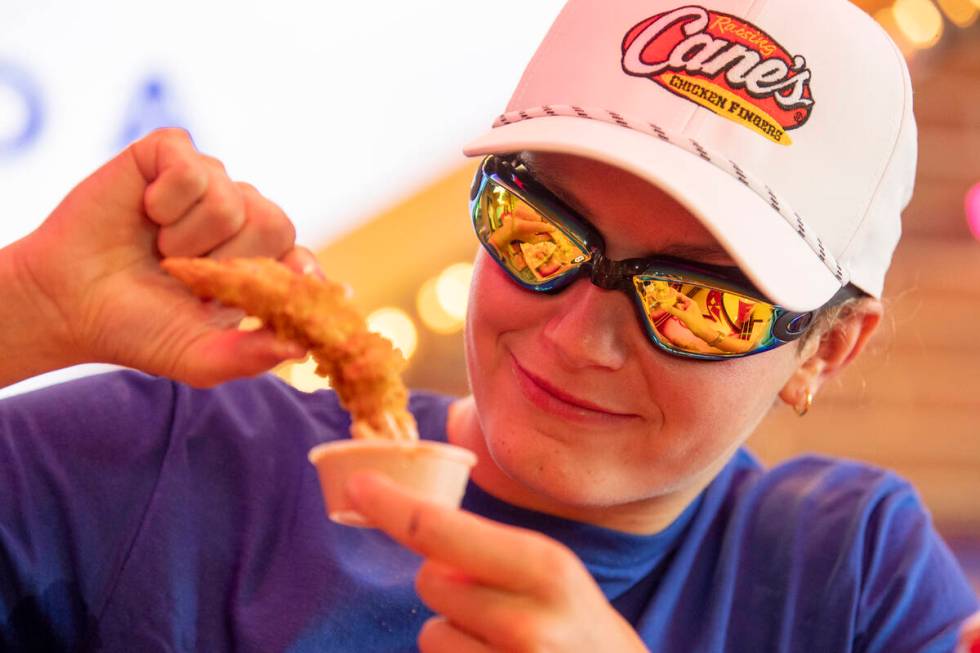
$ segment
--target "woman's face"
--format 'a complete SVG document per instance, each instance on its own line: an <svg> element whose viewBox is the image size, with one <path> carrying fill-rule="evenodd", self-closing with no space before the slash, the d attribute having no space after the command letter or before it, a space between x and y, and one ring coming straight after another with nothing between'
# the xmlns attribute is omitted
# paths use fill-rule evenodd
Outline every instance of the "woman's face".
<svg viewBox="0 0 980 653"><path fill-rule="evenodd" d="M756 426L800 362L795 344L746 358L719 362L702 362L672 357L655 348L648 340L629 298L621 292L603 290L582 278L557 295L536 295L519 287L481 250L477 260L466 334L468 368L479 420L488 453L505 476L532 492L568 506L612 506L699 489L713 477ZM539 154L528 161L539 180L587 217L605 237L607 255L616 259L666 254L717 265L734 265L730 257L690 213L660 190L625 172L594 161L565 155Z"/></svg>

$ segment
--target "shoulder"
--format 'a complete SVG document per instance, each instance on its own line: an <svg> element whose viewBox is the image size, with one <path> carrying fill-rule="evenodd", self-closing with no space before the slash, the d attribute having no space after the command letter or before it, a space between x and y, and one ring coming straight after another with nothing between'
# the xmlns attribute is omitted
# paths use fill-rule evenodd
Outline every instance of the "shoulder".
<svg viewBox="0 0 980 653"><path fill-rule="evenodd" d="M349 437L350 417L333 391L323 390L310 393L298 390L271 374L229 382L211 389L201 390L179 385L177 390L178 406L174 421L183 428L226 431L230 429L239 434L251 434L254 438L273 437L281 443L285 439L299 440L303 446L311 447L321 442ZM419 429L423 436L432 439L444 439L446 414L452 398L430 392L411 392L409 408L419 422Z"/></svg>
<svg viewBox="0 0 980 653"><path fill-rule="evenodd" d="M847 581L859 585L869 568L894 552L913 546L923 547L937 537L933 531L930 515L912 485L894 473L865 463L814 456L791 459L768 470L756 470L733 487L731 518L744 543L758 550L775 551L774 556L751 554L764 568L769 562L782 561L795 573L816 574L847 571Z"/></svg>
<svg viewBox="0 0 980 653"><path fill-rule="evenodd" d="M173 382L128 370L121 370L88 376L10 396L0 401L0 442L6 436L15 438L17 447L62 448L66 451L106 446L134 448L138 444L165 442L169 435L177 389Z"/></svg>
<svg viewBox="0 0 980 653"><path fill-rule="evenodd" d="M409 401L409 410L417 420L420 437L424 439L443 441L447 441L447 422L449 409L456 397L429 391L411 391Z"/></svg>
<svg viewBox="0 0 980 653"><path fill-rule="evenodd" d="M212 388L201 389L177 384L177 405L175 409L175 428L182 431L206 431L222 433L228 431L261 439L266 434L282 439L313 431L321 434L326 439L340 436L349 426L349 417L340 405L334 392L323 390L310 393L297 390L272 374L264 374L259 376L231 381Z"/></svg>
<svg viewBox="0 0 980 653"><path fill-rule="evenodd" d="M779 603L812 623L838 623L860 650L927 650L927 644L948 640L959 621L976 608L976 600L960 568L932 524L931 516L912 485L892 472L859 462L807 455L764 470L754 470L733 487L729 548L746 573L741 589L744 596L779 596Z"/></svg>
<svg viewBox="0 0 980 653"><path fill-rule="evenodd" d="M169 400L173 398L175 384L169 380L144 374L133 370L122 369L85 376L35 389L1 399L0 404L10 411L23 407L44 408L55 412L59 409L69 409L76 405L84 405L95 409L105 406L110 406L124 410L128 407L141 408L146 404Z"/></svg>
<svg viewBox="0 0 980 653"><path fill-rule="evenodd" d="M893 509L903 509L925 512L913 487L906 481L892 472L861 462L812 455L791 459L769 469L756 469L737 486L738 503L760 517L791 516L815 518L822 522L870 518L877 511Z"/></svg>
<svg viewBox="0 0 980 653"><path fill-rule="evenodd" d="M230 382L210 389L196 389L180 385L176 389L173 424L173 441L178 459L184 459L182 451L199 464L210 468L223 466L225 460L234 459L244 466L262 471L261 477L272 473L291 474L297 469L308 471L307 453L317 444L350 438L351 418L334 391L322 390L310 393L297 390L277 377L268 374ZM450 398L420 391L411 395L410 408L417 418L420 434L431 439L445 439L445 422Z"/></svg>
<svg viewBox="0 0 980 653"><path fill-rule="evenodd" d="M29 413L39 410L46 414L83 412L91 415L106 412L121 418L127 415L146 417L152 412L171 417L185 428L233 420L243 427L251 422L278 422L283 429L305 421L315 422L323 433L336 432L346 434L351 419L334 392L325 390L308 393L295 389L271 373L237 380L211 388L195 388L164 378L124 369L76 379L0 400L0 405L6 414ZM429 391L412 391L409 408L419 421L437 427L430 437L437 438L444 427L445 414L454 398Z"/></svg>
<svg viewBox="0 0 980 653"><path fill-rule="evenodd" d="M849 565L860 566L867 551L864 541L880 539L882 530L898 517L905 523L931 528L929 515L912 486L894 473L860 462L816 456L794 458L768 469L761 467L747 452L741 451L725 471L730 476L725 485L718 513L727 544L738 557L763 574L801 573L824 564L832 566L845 559Z"/></svg>

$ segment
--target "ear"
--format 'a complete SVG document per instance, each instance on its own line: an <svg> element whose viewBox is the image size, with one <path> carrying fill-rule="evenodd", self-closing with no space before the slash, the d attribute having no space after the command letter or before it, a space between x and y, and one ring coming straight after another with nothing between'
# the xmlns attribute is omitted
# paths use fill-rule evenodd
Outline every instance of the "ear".
<svg viewBox="0 0 980 653"><path fill-rule="evenodd" d="M801 406L808 392L815 396L823 383L843 369L861 352L880 323L883 313L883 306L878 299L866 298L844 310L835 323L817 338L808 343L800 355L801 363L779 393L780 398L791 407Z"/></svg>

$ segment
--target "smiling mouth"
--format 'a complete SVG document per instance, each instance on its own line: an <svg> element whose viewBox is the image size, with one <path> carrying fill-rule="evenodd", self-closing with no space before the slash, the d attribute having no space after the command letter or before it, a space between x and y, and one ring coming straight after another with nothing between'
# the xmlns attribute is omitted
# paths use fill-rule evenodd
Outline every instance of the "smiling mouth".
<svg viewBox="0 0 980 653"><path fill-rule="evenodd" d="M541 378L531 373L518 362L512 354L512 362L515 375L523 392L532 402L545 410L565 416L588 417L603 419L631 419L638 416L634 414L619 412L571 395L557 388Z"/></svg>

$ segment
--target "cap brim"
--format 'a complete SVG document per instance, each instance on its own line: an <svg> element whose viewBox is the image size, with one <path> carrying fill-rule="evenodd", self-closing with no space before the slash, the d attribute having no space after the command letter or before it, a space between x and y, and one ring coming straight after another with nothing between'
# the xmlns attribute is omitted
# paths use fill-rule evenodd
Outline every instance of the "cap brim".
<svg viewBox="0 0 980 653"><path fill-rule="evenodd" d="M588 157L628 171L661 188L699 219L733 258L736 263L766 296L777 304L792 310L811 310L825 304L840 288L840 282L790 224L762 198L734 177L699 157L650 135L608 123L582 118L557 116L536 118L495 128L464 147L467 156L527 151L558 152Z"/></svg>

